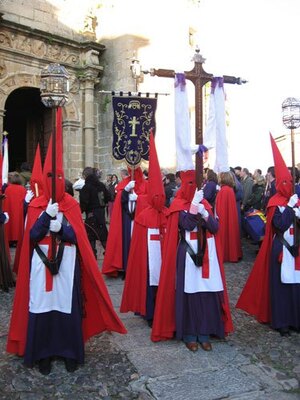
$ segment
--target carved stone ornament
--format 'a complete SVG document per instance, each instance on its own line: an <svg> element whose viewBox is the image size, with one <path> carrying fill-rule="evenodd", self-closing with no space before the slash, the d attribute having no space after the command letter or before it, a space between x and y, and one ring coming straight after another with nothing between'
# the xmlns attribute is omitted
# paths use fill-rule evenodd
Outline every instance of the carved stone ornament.
<svg viewBox="0 0 300 400"><path fill-rule="evenodd" d="M80 65L80 55L74 50L72 48L62 44L53 42L50 34L49 38L44 40L36 39L23 35L19 33L14 33L1 29L0 30L0 47L16 50L19 55L21 51L22 52L38 58L46 58L53 61L60 63L70 64L74 66Z"/></svg>
<svg viewBox="0 0 300 400"><path fill-rule="evenodd" d="M4 78L7 74L7 68L3 59L0 59L0 79Z"/></svg>

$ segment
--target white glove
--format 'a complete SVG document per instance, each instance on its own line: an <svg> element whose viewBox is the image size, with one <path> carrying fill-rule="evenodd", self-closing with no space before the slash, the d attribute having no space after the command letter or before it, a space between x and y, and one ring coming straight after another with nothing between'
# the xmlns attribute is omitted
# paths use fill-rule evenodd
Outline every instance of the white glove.
<svg viewBox="0 0 300 400"><path fill-rule="evenodd" d="M139 196L135 193L130 193L129 196L129 201L136 201L138 197Z"/></svg>
<svg viewBox="0 0 300 400"><path fill-rule="evenodd" d="M76 190L81 190L85 184L85 180L83 178L79 178L73 185L73 189Z"/></svg>
<svg viewBox="0 0 300 400"><path fill-rule="evenodd" d="M220 191L221 188L217 183L216 187L216 191Z"/></svg>
<svg viewBox="0 0 300 400"><path fill-rule="evenodd" d="M198 213L202 215L201 216L204 218L207 218L209 215L208 211L205 209L204 205L200 203L199 205L198 203Z"/></svg>
<svg viewBox="0 0 300 400"><path fill-rule="evenodd" d="M297 204L298 200L298 196L299 195L295 194L291 196L288 203L287 202L287 206L291 207L292 208Z"/></svg>
<svg viewBox="0 0 300 400"><path fill-rule="evenodd" d="M58 213L58 203L53 203L52 205L52 200L51 198L47 206L46 211L47 214L52 217L56 217L56 216Z"/></svg>
<svg viewBox="0 0 300 400"><path fill-rule="evenodd" d="M6 218L4 222L5 225L9 220L9 214L6 212L4 212L4 214Z"/></svg>
<svg viewBox="0 0 300 400"><path fill-rule="evenodd" d="M196 190L192 201L193 204L198 205L203 199L203 191L201 188L200 190Z"/></svg>
<svg viewBox="0 0 300 400"><path fill-rule="evenodd" d="M50 228L49 226L50 231L55 232L59 232L61 229L62 225L56 218L55 220L51 220L50 223Z"/></svg>
<svg viewBox="0 0 300 400"><path fill-rule="evenodd" d="M26 203L30 203L30 202L34 196L34 194L32 190L27 190L25 197L25 201Z"/></svg>
<svg viewBox="0 0 300 400"><path fill-rule="evenodd" d="M293 209L294 213L295 211L295 215L299 220L300 218L300 208L298 207L294 208Z"/></svg>
<svg viewBox="0 0 300 400"><path fill-rule="evenodd" d="M135 187L135 181L130 181L125 187L124 189L128 192Z"/></svg>

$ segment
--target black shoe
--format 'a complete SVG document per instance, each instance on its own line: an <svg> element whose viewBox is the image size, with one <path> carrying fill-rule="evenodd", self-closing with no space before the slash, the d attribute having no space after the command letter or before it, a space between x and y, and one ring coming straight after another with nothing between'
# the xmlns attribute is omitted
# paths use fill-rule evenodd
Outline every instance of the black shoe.
<svg viewBox="0 0 300 400"><path fill-rule="evenodd" d="M50 358L47 358L39 360L39 372L43 375L48 375L51 371L51 360Z"/></svg>
<svg viewBox="0 0 300 400"><path fill-rule="evenodd" d="M124 270L120 270L119 272L119 276L120 276L122 280L125 280L125 276L126 274Z"/></svg>
<svg viewBox="0 0 300 400"><path fill-rule="evenodd" d="M285 336L290 336L290 332L288 328L280 328L279 331L280 335L284 337Z"/></svg>
<svg viewBox="0 0 300 400"><path fill-rule="evenodd" d="M73 372L78 369L77 361L74 359L69 358L65 358L64 361L65 363L65 367L68 372Z"/></svg>
<svg viewBox="0 0 300 400"><path fill-rule="evenodd" d="M147 323L150 328L152 328L153 323L153 319L149 319L151 320L147 320Z"/></svg>

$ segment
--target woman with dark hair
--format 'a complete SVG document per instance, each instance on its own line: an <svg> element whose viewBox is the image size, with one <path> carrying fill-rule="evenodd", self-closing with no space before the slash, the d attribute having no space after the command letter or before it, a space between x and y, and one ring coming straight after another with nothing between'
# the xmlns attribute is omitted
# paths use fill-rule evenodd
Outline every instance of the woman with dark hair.
<svg viewBox="0 0 300 400"><path fill-rule="evenodd" d="M73 198L74 197L74 193L73 186L72 182L67 179L65 179L65 189L66 193L70 194Z"/></svg>
<svg viewBox="0 0 300 400"><path fill-rule="evenodd" d="M218 178L216 173L212 170L211 169L207 169L206 174L206 181L205 185L203 189L204 194L204 198L210 203L212 207L214 207L217 191Z"/></svg>
<svg viewBox="0 0 300 400"><path fill-rule="evenodd" d="M106 185L109 193L110 195L110 199L108 203L107 209L107 213L109 220L111 217L113 208L113 204L115 199L116 193L116 187L119 181L117 175L115 174L108 174L107 177L107 181Z"/></svg>

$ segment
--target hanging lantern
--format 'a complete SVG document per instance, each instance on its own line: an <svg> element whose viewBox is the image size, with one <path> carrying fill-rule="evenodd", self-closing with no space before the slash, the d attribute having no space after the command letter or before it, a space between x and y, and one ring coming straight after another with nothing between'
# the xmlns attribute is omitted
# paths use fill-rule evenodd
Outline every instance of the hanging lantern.
<svg viewBox="0 0 300 400"><path fill-rule="evenodd" d="M41 98L43 104L47 107L52 108L63 107L68 100L69 85L68 74L67 70L59 64L54 63L48 65L41 73L41 82L40 86Z"/></svg>
<svg viewBox="0 0 300 400"><path fill-rule="evenodd" d="M282 121L286 128L291 129L295 129L299 127L300 125L300 100L296 98L290 97L289 96L282 104Z"/></svg>

